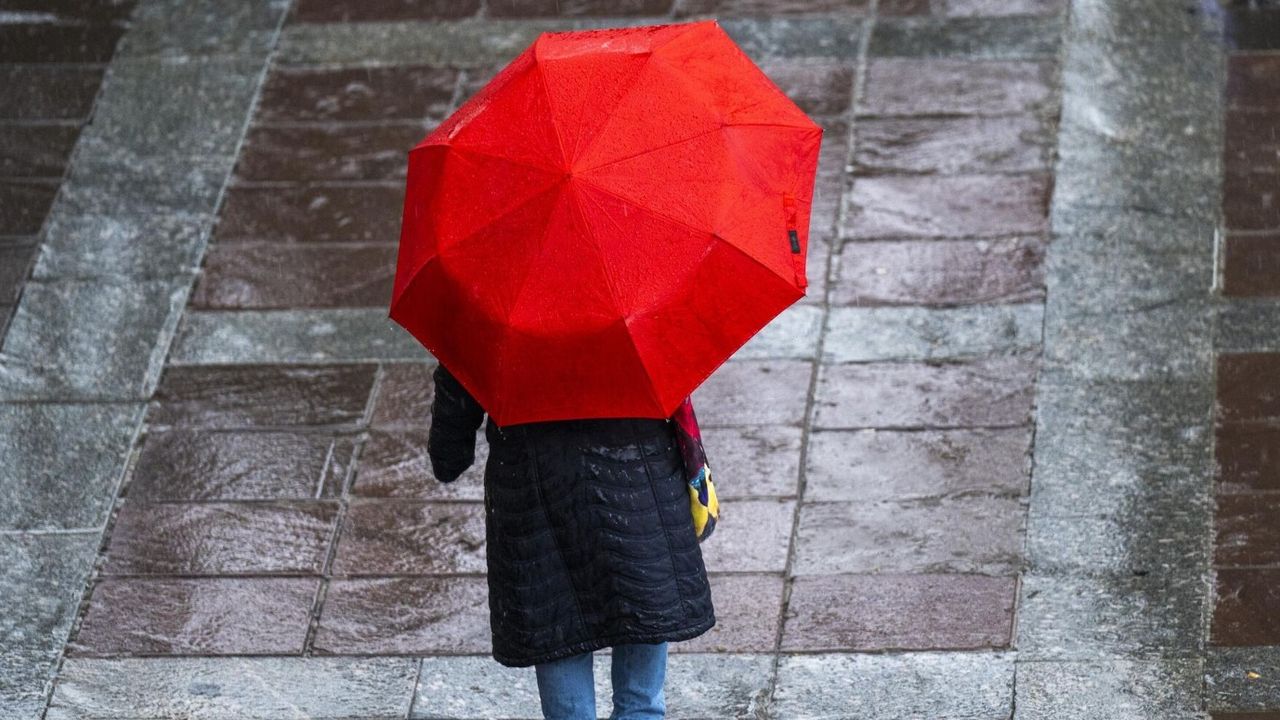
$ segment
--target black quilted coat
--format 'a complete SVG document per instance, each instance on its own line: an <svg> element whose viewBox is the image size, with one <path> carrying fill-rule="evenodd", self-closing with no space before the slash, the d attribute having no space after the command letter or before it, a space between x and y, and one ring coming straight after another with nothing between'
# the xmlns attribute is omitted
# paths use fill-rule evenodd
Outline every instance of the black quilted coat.
<svg viewBox="0 0 1280 720"><path fill-rule="evenodd" d="M485 427L490 452L484 475L489 603L494 659L506 666L526 666L618 644L685 640L704 633L716 623L703 559L692 523L683 465L675 440L674 427L667 420L634 418L551 421L498 427L490 417ZM441 364L437 366L428 448L434 474L442 482L452 482L473 463L476 433L485 416L483 408Z"/></svg>

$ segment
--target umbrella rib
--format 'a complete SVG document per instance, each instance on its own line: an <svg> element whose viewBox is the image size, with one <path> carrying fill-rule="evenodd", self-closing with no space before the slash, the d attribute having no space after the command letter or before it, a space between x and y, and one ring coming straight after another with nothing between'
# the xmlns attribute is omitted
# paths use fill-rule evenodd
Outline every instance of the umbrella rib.
<svg viewBox="0 0 1280 720"><path fill-rule="evenodd" d="M636 71L627 87L619 96L613 107L593 136L587 141L586 145L575 149L575 158L584 156L591 148L598 138L604 135L616 116L614 112L634 90L640 78L651 63L656 48L651 48L642 64Z"/></svg>
<svg viewBox="0 0 1280 720"><path fill-rule="evenodd" d="M711 235L724 244L725 240L715 232L697 228L682 220L645 206L639 204L634 201L582 177L582 180L601 192L608 194L632 206L639 210L664 219L684 227L695 233L703 233ZM758 258L732 243L725 243L738 252L766 269L772 275L785 283L790 287L794 287L793 282L782 275L776 270Z"/></svg>
<svg viewBox="0 0 1280 720"><path fill-rule="evenodd" d="M738 123L730 122L719 127L698 133L694 135L659 146L648 148L637 153L608 161L592 167L578 171L585 172L597 170L604 167L629 160L695 140L710 134L721 131L725 128L732 127L776 127L812 131L813 127L781 123L748 122Z"/></svg>
<svg viewBox="0 0 1280 720"><path fill-rule="evenodd" d="M538 57L538 49L543 36L540 35L538 40L534 44L534 63L548 108L548 118L556 138L561 154L562 167L568 168L569 161L558 124L554 122L555 114L542 61Z"/></svg>

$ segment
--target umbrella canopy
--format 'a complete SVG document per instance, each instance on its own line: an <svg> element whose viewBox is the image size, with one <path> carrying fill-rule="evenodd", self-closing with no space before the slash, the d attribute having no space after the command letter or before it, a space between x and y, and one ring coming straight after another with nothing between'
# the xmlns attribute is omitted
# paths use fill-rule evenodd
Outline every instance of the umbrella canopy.
<svg viewBox="0 0 1280 720"><path fill-rule="evenodd" d="M389 316L413 334L467 388L499 425L575 418L668 416L697 386L775 316L804 295L809 217L822 131L745 54L714 20L685 23L543 34L410 151L402 230Z"/></svg>

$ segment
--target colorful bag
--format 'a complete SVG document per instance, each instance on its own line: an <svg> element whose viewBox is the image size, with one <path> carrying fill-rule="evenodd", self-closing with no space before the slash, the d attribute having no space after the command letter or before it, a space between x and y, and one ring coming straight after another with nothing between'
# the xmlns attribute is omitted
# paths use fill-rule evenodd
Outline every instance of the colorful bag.
<svg viewBox="0 0 1280 720"><path fill-rule="evenodd" d="M700 543L712 534L718 519L718 503L710 469L707 463L700 432L690 397L686 397L674 413L672 419L676 428L676 439L685 465L695 530Z"/></svg>

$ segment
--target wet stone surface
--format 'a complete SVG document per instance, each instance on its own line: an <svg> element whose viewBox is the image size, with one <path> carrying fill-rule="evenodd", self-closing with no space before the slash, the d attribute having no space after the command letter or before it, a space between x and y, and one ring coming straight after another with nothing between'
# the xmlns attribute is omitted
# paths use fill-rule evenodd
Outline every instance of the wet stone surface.
<svg viewBox="0 0 1280 720"><path fill-rule="evenodd" d="M784 360L737 360L725 363L693 393L693 403L699 410L698 418L701 425L712 426L727 426L773 424L799 425L802 421L806 403L802 389L808 386L812 362Z"/></svg>
<svg viewBox="0 0 1280 720"><path fill-rule="evenodd" d="M1210 648L1206 654L1204 665L1205 686L1208 692L1207 705L1210 710L1231 712L1280 708L1280 676L1274 669L1280 665L1280 650L1274 647L1241 647L1237 648ZM1225 718L1236 718L1233 714Z"/></svg>
<svg viewBox="0 0 1280 720"><path fill-rule="evenodd" d="M442 120L448 113L460 73L457 69L419 65L351 68L330 68L281 66L273 68L264 84L255 121L259 123L370 121L407 121Z"/></svg>
<svg viewBox="0 0 1280 720"><path fill-rule="evenodd" d="M384 307L390 304L397 248L393 245L336 247L328 246L321 247L278 244L229 244L217 243L210 248L205 260L205 271L193 291L192 307L219 309L257 309L323 307Z"/></svg>
<svg viewBox="0 0 1280 720"><path fill-rule="evenodd" d="M896 115L1002 115L1045 112L1054 106L1052 64L1047 62L909 58L874 58L868 62L865 95L857 111L859 115L885 116Z"/></svg>
<svg viewBox="0 0 1280 720"><path fill-rule="evenodd" d="M858 179L849 197L850 211L842 227L843 236L858 239L925 237L977 237L1037 233L1047 229L1046 219L1050 187L1045 176L878 176Z"/></svg>
<svg viewBox="0 0 1280 720"><path fill-rule="evenodd" d="M155 403L148 419L153 426L236 427L337 425L351 425L363 419L376 371L373 365L347 365L343 366L305 367L245 366L239 367L193 367L171 366L167 368L155 393Z"/></svg>
<svg viewBox="0 0 1280 720"><path fill-rule="evenodd" d="M1200 709L1199 689L1202 679L1202 663L1198 660L1173 659L1156 661L1111 660L1075 662L1018 662L1017 668L1018 705L1014 720L1049 718L1077 720L1106 720L1117 717L1157 717L1170 720L1197 720L1204 717Z"/></svg>
<svg viewBox="0 0 1280 720"><path fill-rule="evenodd" d="M452 483L442 483L435 479L426 448L429 435L429 428L418 430L372 430L361 451L360 463L351 491L354 496L374 498L414 498L432 500L483 500L483 477L488 457L488 446L483 425L477 433L474 464Z"/></svg>
<svg viewBox="0 0 1280 720"><path fill-rule="evenodd" d="M398 238L403 202L403 184L351 185L256 186L234 185L228 188L214 237L219 243L235 240L294 242L395 242Z"/></svg>
<svg viewBox="0 0 1280 720"><path fill-rule="evenodd" d="M697 652L729 653L748 652L771 652L775 649L783 591L783 580L780 574L719 574L711 573L709 577L716 619L716 625L702 635L689 640L671 643L669 649L670 653Z"/></svg>
<svg viewBox="0 0 1280 720"><path fill-rule="evenodd" d="M1228 646L1280 645L1280 568L1217 568L1214 574L1215 604L1209 642L1214 645Z"/></svg>
<svg viewBox="0 0 1280 720"><path fill-rule="evenodd" d="M485 536L484 507L479 503L430 503L396 500L351 503L345 518L334 561L333 573L344 576L410 574L485 573Z"/></svg>
<svg viewBox="0 0 1280 720"><path fill-rule="evenodd" d="M782 650L807 650L969 649L1009 646L1017 578L953 574L919 575L879 574L875 575L834 575L797 578L794 582L783 633Z"/></svg>
<svg viewBox="0 0 1280 720"><path fill-rule="evenodd" d="M856 125L858 134L854 162L856 172L863 174L917 173L922 174L965 174L1038 171L1048 168L1048 151L1045 145L1045 134L1035 117L988 118L863 120Z"/></svg>
<svg viewBox="0 0 1280 720"><path fill-rule="evenodd" d="M857 362L899 360L934 360L954 358L980 358L1037 349L1040 344L1042 321L1042 304L1026 303L939 309L900 307L839 307L831 309L828 317L829 329L823 351L823 362Z"/></svg>
<svg viewBox="0 0 1280 720"><path fill-rule="evenodd" d="M975 17L957 18L884 18L877 24L869 49L871 56L922 56L933 57L962 56L982 58L1023 58L1054 55L1058 49L1060 38L1060 23L1054 18L1030 16L990 18Z"/></svg>
<svg viewBox="0 0 1280 720"><path fill-rule="evenodd" d="M369 579L335 579L330 582L315 639L315 653L322 654L415 654L425 655L466 653L485 654L491 652L487 585L484 577L401 577Z"/></svg>
<svg viewBox="0 0 1280 720"><path fill-rule="evenodd" d="M767 496L794 497L797 493L801 445L801 428L779 425L760 425L729 428L707 428L702 430L704 448L719 492L732 497Z"/></svg>
<svg viewBox="0 0 1280 720"><path fill-rule="evenodd" d="M710 572L781 572L785 566L796 501L779 499L741 500L731 495L720 496L720 521L711 538L700 546L706 568Z"/></svg>
<svg viewBox="0 0 1280 720"><path fill-rule="evenodd" d="M266 310L189 310L184 315L168 362L180 365L262 364L285 364L327 362L410 361L431 360L430 354L409 333L389 318L384 307L362 308L321 308Z"/></svg>
<svg viewBox="0 0 1280 720"><path fill-rule="evenodd" d="M93 588L87 611L77 633L68 646L68 654L87 656L147 655L300 654L307 632L308 618L320 580L312 578L110 578L99 581Z"/></svg>
<svg viewBox="0 0 1280 720"><path fill-rule="evenodd" d="M127 276L158 276L184 271L194 273L198 268L199 258L206 236L207 216L175 213L128 217L109 215L76 215L60 214L48 221L38 261L33 272L33 278L40 279Z"/></svg>

